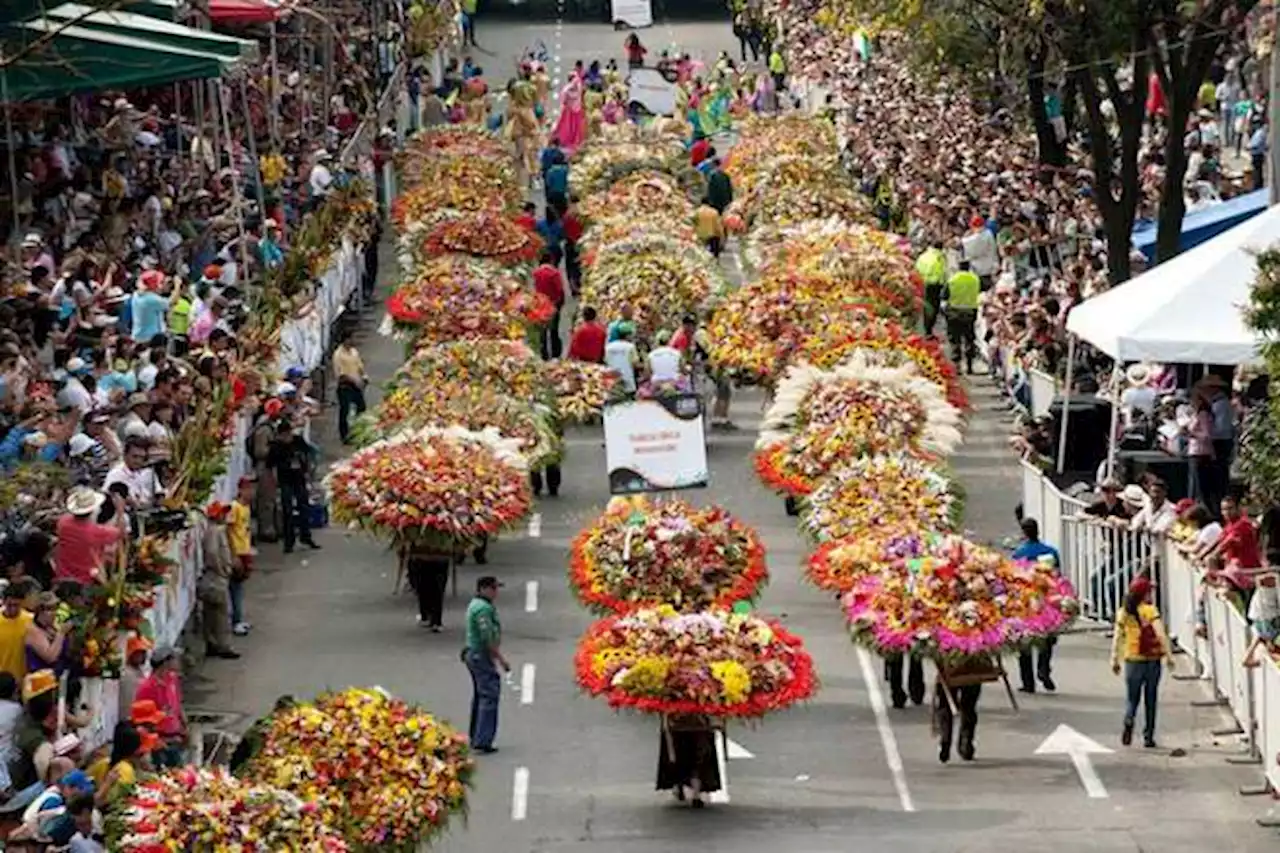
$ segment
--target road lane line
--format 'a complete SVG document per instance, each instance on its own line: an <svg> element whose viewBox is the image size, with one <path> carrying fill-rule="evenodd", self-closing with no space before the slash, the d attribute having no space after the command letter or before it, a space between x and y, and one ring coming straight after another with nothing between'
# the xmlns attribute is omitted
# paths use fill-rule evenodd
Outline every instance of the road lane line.
<svg viewBox="0 0 1280 853"><path fill-rule="evenodd" d="M891 727L886 706L870 653L865 648L859 647L856 650L865 684L867 689L886 758L903 811L913 813L916 809L907 785L903 763L896 739Z"/></svg>
<svg viewBox="0 0 1280 853"><path fill-rule="evenodd" d="M725 744L725 735L723 731L714 733L718 771L721 785L720 790L709 793L709 800L714 804L726 804L730 802L728 786L726 753Z"/></svg>
<svg viewBox="0 0 1280 853"><path fill-rule="evenodd" d="M512 805L512 820L517 822L525 820L527 813L527 804L530 774L526 767L519 767L514 770Z"/></svg>
<svg viewBox="0 0 1280 853"><path fill-rule="evenodd" d="M534 702L535 679L536 669L534 663L524 663L522 667L521 678L521 705L530 705Z"/></svg>
<svg viewBox="0 0 1280 853"><path fill-rule="evenodd" d="M525 612L531 613L536 612L538 605L538 591L539 585L538 581L529 581L526 583L525 606Z"/></svg>
<svg viewBox="0 0 1280 853"><path fill-rule="evenodd" d="M530 518L528 524L528 534L530 538L538 538L541 536L542 524L542 517L540 513L533 513Z"/></svg>

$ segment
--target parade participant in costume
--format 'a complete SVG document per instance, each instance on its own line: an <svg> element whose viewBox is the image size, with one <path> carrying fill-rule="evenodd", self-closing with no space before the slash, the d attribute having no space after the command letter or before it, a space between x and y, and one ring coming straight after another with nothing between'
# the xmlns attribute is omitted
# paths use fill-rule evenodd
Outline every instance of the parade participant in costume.
<svg viewBox="0 0 1280 853"><path fill-rule="evenodd" d="M527 79L513 81L508 90L510 107L506 127L507 134L514 144L517 160L530 178L537 173L539 123L536 114L537 91L535 85Z"/></svg>
<svg viewBox="0 0 1280 853"><path fill-rule="evenodd" d="M539 121L545 121L547 114L547 100L551 90L551 82L546 70L545 65L536 61L532 66L531 81L535 90L535 98L534 109Z"/></svg>
<svg viewBox="0 0 1280 853"><path fill-rule="evenodd" d="M560 97L560 115L555 131L555 135L566 154L571 154L586 140L587 124L583 99L583 85L579 77L574 76L562 90Z"/></svg>
<svg viewBox="0 0 1280 853"><path fill-rule="evenodd" d="M939 663L935 695L935 723L939 736L939 759L943 764L950 760L954 729L955 711L959 713L958 753L963 760L972 761L975 756L975 742L978 713L977 709L983 682L999 680L1000 676L999 668L986 656L962 659L953 663Z"/></svg>
<svg viewBox="0 0 1280 853"><path fill-rule="evenodd" d="M619 125L626 117L625 96L625 91L617 86L612 86L609 92L608 98L602 110L602 117L604 122L609 125Z"/></svg>

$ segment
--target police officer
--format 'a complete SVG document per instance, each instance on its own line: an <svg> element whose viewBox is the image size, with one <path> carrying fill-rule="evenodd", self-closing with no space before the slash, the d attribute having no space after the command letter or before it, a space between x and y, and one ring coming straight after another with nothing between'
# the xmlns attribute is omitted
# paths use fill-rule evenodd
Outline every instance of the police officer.
<svg viewBox="0 0 1280 853"><path fill-rule="evenodd" d="M976 323L981 285L980 277L971 270L969 262L963 259L959 264L959 269L946 283L946 318L947 330L951 343L951 356L958 369L963 359L967 372L973 374L973 363L976 352Z"/></svg>

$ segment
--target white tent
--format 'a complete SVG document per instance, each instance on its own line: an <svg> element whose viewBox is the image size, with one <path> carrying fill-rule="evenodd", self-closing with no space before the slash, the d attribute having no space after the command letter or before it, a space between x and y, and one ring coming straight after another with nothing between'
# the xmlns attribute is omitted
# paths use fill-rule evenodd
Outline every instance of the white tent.
<svg viewBox="0 0 1280 853"><path fill-rule="evenodd" d="M1272 207L1226 232L1071 310L1066 330L1097 347L1119 362L1146 361L1170 363L1239 365L1260 361L1258 337L1245 326L1240 309L1247 303L1255 272L1254 254L1280 240L1280 207Z"/></svg>

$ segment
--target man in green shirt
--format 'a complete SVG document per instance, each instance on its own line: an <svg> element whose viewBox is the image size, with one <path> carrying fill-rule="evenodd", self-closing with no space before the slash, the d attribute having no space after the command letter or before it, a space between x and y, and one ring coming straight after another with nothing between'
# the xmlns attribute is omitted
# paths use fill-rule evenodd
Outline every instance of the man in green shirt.
<svg viewBox="0 0 1280 853"><path fill-rule="evenodd" d="M463 654L463 660L471 675L473 686L469 733L472 748L478 752L488 754L498 751L493 744L497 729L502 680L498 667L509 673L511 668L501 651L501 627L494 602L502 585L494 576L482 576L477 582L475 595L468 606L466 616L466 644Z"/></svg>
<svg viewBox="0 0 1280 853"><path fill-rule="evenodd" d="M461 0L461 10L464 16L463 21L463 27L464 45L468 44L478 48L475 37L475 19L477 12L478 0Z"/></svg>
<svg viewBox="0 0 1280 853"><path fill-rule="evenodd" d="M967 372L973 374L973 364L976 347L975 330L981 284L979 276L971 270L969 262L961 260L959 270L948 280L946 288L946 319L948 336L951 342L952 360L959 368L962 352Z"/></svg>
<svg viewBox="0 0 1280 853"><path fill-rule="evenodd" d="M933 336L946 285L946 257L942 250L934 245L921 254L916 263L916 270L920 274L924 284L924 330L928 335Z"/></svg>

